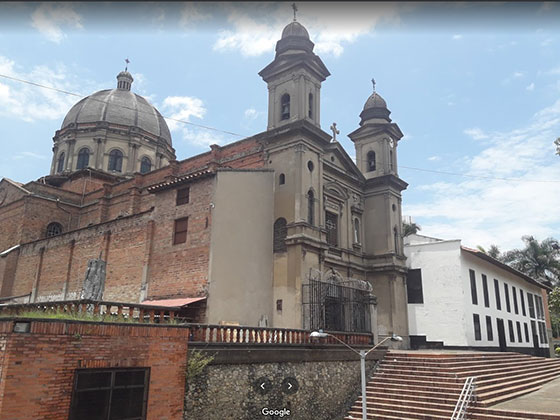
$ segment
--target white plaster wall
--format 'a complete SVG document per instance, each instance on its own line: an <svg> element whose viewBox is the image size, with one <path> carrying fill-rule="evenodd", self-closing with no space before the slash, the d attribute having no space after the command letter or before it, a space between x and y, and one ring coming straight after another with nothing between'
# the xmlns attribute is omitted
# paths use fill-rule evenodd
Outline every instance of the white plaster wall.
<svg viewBox="0 0 560 420"><path fill-rule="evenodd" d="M533 348L533 343L528 304L527 293L540 296L540 288L511 273L468 253L462 251L462 270L463 286L465 290L464 297L464 305L466 309L467 333L467 342L469 346L499 347L498 335L497 318L503 318L507 347L518 347ZM473 269L475 273L478 303L475 306L472 302L469 269ZM473 314L478 314L480 318L482 341L475 340ZM489 308L485 307L482 278L482 274L487 275L489 298ZM486 316L490 316L492 321L493 341L488 341L487 336ZM501 310L497 310L494 279L498 279L501 304ZM504 282L508 284L511 313L508 312L505 299ZM513 320L515 342L510 340L508 320ZM518 308L518 314L515 313L512 286L516 289ZM526 315L523 316L519 289L523 290ZM522 342L519 343L516 322L521 322ZM525 340L524 322L528 324L529 332L529 343ZM540 347L547 348L548 344L540 344ZM531 318L536 321L536 318Z"/></svg>
<svg viewBox="0 0 560 420"><path fill-rule="evenodd" d="M424 244L410 245L405 247L408 268L421 268L424 304L408 304L409 335L425 335L428 341L443 341L446 346L467 346L466 334L465 305L465 293L461 273L460 250L460 240Z"/></svg>

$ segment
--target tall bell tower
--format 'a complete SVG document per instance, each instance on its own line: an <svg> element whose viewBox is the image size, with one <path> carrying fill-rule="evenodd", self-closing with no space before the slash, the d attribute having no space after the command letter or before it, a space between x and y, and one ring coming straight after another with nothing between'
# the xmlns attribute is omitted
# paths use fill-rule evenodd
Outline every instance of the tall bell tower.
<svg viewBox="0 0 560 420"><path fill-rule="evenodd" d="M320 92L321 84L330 74L323 62L313 51L314 46L305 27L295 20L294 12L294 20L284 28L281 39L276 44L275 60L258 73L268 85L269 94L268 115L268 130L299 120L308 120L320 128Z"/></svg>

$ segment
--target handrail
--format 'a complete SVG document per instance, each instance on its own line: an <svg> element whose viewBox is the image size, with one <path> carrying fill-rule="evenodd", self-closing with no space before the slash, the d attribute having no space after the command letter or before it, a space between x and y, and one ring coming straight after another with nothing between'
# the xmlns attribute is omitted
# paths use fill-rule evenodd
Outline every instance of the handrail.
<svg viewBox="0 0 560 420"><path fill-rule="evenodd" d="M451 420L464 420L466 415L467 410L471 399L476 400L476 394L475 396L476 386L476 377L468 377L466 379L460 395L452 415Z"/></svg>

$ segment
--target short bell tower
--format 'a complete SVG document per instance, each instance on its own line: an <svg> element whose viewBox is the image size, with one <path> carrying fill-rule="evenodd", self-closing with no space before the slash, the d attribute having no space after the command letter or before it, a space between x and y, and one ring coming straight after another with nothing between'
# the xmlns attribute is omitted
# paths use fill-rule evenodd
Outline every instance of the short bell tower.
<svg viewBox="0 0 560 420"><path fill-rule="evenodd" d="M268 130L299 120L308 120L320 128L320 92L321 84L330 74L323 62L313 51L314 46L305 27L295 20L294 12L294 20L284 28L281 39L277 42L275 60L258 73L268 85L269 94L268 111Z"/></svg>

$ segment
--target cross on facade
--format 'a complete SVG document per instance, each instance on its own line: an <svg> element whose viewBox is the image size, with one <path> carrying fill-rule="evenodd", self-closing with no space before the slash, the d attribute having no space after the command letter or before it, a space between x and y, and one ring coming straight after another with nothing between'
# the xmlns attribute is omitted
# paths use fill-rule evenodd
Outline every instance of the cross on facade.
<svg viewBox="0 0 560 420"><path fill-rule="evenodd" d="M333 137L332 142L336 142L336 135L341 133L340 132L337 128L336 125L336 124L334 121L333 123L330 127L333 133Z"/></svg>
<svg viewBox="0 0 560 420"><path fill-rule="evenodd" d="M293 11L294 15L294 21L296 21L296 12L298 11L297 7L295 3L293 3L292 6Z"/></svg>
<svg viewBox="0 0 560 420"><path fill-rule="evenodd" d="M130 63L129 59L127 58L126 57L125 62L126 62L125 71L127 71L128 64Z"/></svg>

